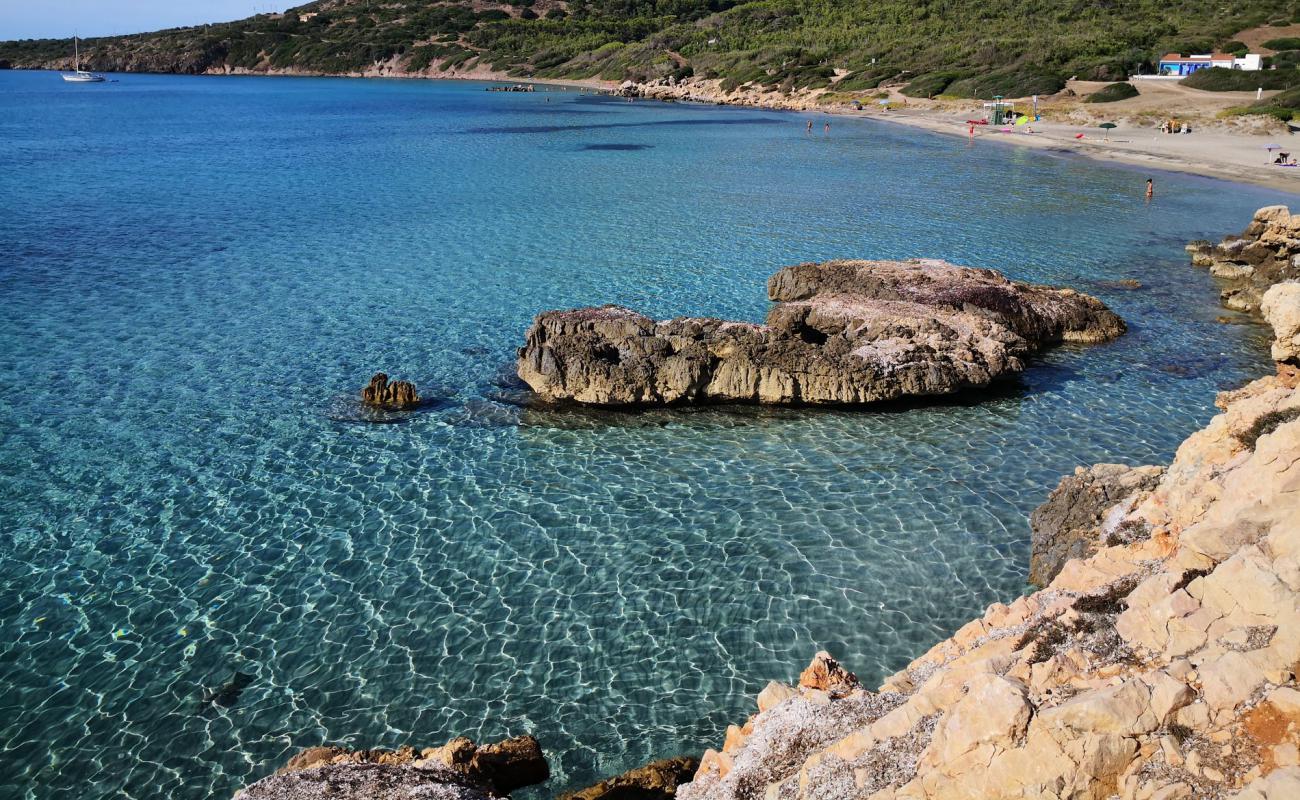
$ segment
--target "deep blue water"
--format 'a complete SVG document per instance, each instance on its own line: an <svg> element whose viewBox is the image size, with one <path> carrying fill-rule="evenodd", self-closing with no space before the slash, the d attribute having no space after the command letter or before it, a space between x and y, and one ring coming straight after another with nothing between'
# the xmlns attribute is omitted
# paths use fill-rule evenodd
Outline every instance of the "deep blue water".
<svg viewBox="0 0 1300 800"><path fill-rule="evenodd" d="M55 798L226 796L300 747L326 742L375 747L537 732L552 758L557 787L716 743L768 679L789 679L817 648L828 648L874 683L984 608L1023 590L1030 510L1076 463L1159 462L1213 413L1212 394L1266 369L1260 328L1221 324L1212 279L1186 265L1183 242L1243 228L1253 208L1293 197L1194 177L1158 173L1156 202L1142 203L1143 171L836 118L831 136L803 134L804 116L738 109L624 102L569 93L490 94L474 83L121 76L119 84L68 86L51 73L0 73L0 759L0 796ZM704 314L761 320L766 276L785 264L832 257L940 257L1097 293L1131 322L1131 333L1112 345L1061 348L986 400L853 412L723 409L625 415L525 410L510 376L515 348L537 310L614 301L657 315ZM378 368L416 381L437 403L400 425L349 422L350 398ZM233 707L203 706L200 695L240 670L255 678ZM1136 277L1139 292L1101 286L1098 281Z"/></svg>

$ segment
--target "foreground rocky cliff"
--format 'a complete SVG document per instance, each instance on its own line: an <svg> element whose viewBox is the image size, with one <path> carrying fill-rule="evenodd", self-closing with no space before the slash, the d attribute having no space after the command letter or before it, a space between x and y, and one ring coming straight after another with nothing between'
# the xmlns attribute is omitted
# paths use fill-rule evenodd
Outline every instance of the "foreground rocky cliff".
<svg viewBox="0 0 1300 800"><path fill-rule="evenodd" d="M961 267L935 260L835 261L786 267L769 279L768 296L775 303L765 325L700 318L681 318L660 322L616 306L544 312L536 318L519 353L518 374L542 398L608 406L714 402L721 401L798 404L859 404L912 396L940 395L989 384L998 377L1023 371L1026 357L1041 347L1064 341L1102 342L1123 334L1124 322L1095 298L1070 290L1012 282L993 270Z"/></svg>
<svg viewBox="0 0 1300 800"><path fill-rule="evenodd" d="M1281 346L1278 373L1218 397L1221 414L1183 443L1167 470L1110 466L1081 471L1063 483L1041 525L1064 533L1040 568L1047 588L1006 605L994 606L871 692L823 653L793 687L773 683L758 696L758 714L728 730L721 750L707 752L695 779L677 792L682 800L938 799L1051 798L1062 800L1217 798L1272 800L1300 797L1300 468L1300 394L1294 347ZM1300 283L1271 287L1262 304L1281 335L1300 310Z"/></svg>

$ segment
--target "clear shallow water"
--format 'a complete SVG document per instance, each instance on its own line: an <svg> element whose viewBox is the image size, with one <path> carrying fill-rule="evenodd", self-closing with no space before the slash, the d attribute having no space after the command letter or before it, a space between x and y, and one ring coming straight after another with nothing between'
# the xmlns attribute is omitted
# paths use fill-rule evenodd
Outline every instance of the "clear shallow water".
<svg viewBox="0 0 1300 800"><path fill-rule="evenodd" d="M874 683L989 604L1021 591L1027 564L1027 513L1076 463L1161 461L1212 413L1213 392L1264 371L1266 357L1258 327L1220 325L1213 281L1186 266L1182 243L1243 227L1254 208L1293 197L1191 177L1159 173L1155 204L1141 203L1145 172L835 118L831 137L803 135L803 116L723 108L634 104L562 93L487 94L474 84L126 76L107 86L67 87L52 74L0 73L0 744L0 796L224 797L304 746L328 741L370 747L537 732L552 758L555 788L715 743L769 678L790 679L816 648L828 648ZM802 259L919 255L999 268L1018 278L1073 285L1101 296L1132 323L1130 335L1108 346L1060 348L988 400L856 413L721 409L629 415L523 410L508 374L524 329L538 309L614 301L662 316L684 313L762 319L766 276ZM438 403L401 425L368 426L337 418L375 369L416 380ZM239 669L255 677L233 708L202 707L200 695ZM1096 283L1134 277L1149 288L1125 292Z"/></svg>

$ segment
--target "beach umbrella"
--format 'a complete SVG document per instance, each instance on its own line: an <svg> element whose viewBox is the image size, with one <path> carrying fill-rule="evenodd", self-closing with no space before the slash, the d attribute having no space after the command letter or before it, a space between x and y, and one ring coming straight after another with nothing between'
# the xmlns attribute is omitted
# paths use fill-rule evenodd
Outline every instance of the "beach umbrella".
<svg viewBox="0 0 1300 800"><path fill-rule="evenodd" d="M1267 151L1279 150L1281 149L1281 145L1275 143L1271 143L1264 146Z"/></svg>
<svg viewBox="0 0 1300 800"><path fill-rule="evenodd" d="M1015 125L1019 126L1029 123L1029 117L1025 115L1022 115L1015 120Z"/></svg>
<svg viewBox="0 0 1300 800"><path fill-rule="evenodd" d="M1111 122L1104 122L1106 123L1101 123L1098 127L1102 129L1110 130L1116 128L1118 124Z"/></svg>
<svg viewBox="0 0 1300 800"><path fill-rule="evenodd" d="M885 106L889 104L890 100L887 99L883 99L879 101L879 105Z"/></svg>

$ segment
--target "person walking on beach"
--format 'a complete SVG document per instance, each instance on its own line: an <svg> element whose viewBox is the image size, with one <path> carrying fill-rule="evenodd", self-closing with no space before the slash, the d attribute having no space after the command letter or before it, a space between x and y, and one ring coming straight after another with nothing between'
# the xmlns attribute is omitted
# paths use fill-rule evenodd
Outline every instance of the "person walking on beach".
<svg viewBox="0 0 1300 800"><path fill-rule="evenodd" d="M1152 199L1154 195L1154 190L1153 179L1148 178L1146 182L1146 186L1145 197L1148 199Z"/></svg>

